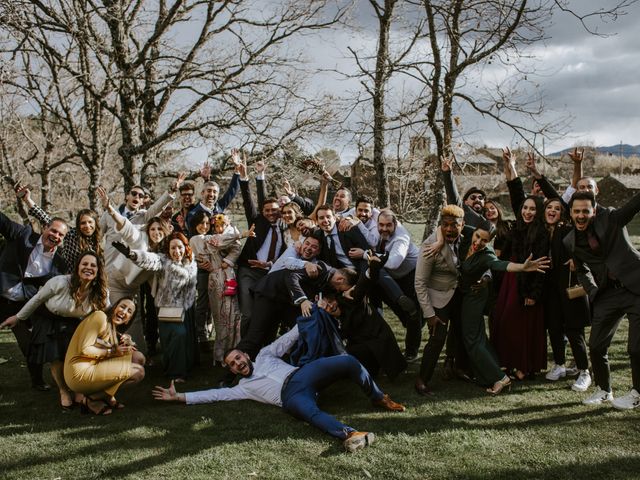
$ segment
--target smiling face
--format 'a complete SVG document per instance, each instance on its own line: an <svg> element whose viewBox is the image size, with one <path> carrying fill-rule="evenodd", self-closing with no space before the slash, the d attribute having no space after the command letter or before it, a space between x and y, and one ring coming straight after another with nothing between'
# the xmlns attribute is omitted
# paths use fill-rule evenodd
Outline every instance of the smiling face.
<svg viewBox="0 0 640 480"><path fill-rule="evenodd" d="M213 207L218 199L219 193L219 187L215 185L209 185L204 188L201 192L201 200L203 204L209 207Z"/></svg>
<svg viewBox="0 0 640 480"><path fill-rule="evenodd" d="M94 254L86 254L80 258L77 272L81 282L88 283L94 280L98 273L98 261Z"/></svg>
<svg viewBox="0 0 640 480"><path fill-rule="evenodd" d="M484 206L484 195L478 192L475 192L470 194L464 202L465 204L469 206L475 211L479 213L482 213Z"/></svg>
<svg viewBox="0 0 640 480"><path fill-rule="evenodd" d="M372 217L373 209L372 205L370 203L361 201L357 204L356 209L356 215L362 223L367 223L370 218Z"/></svg>
<svg viewBox="0 0 640 480"><path fill-rule="evenodd" d="M528 224L534 221L536 216L537 209L535 201L532 199L527 199L523 204L521 211L521 215L524 222Z"/></svg>
<svg viewBox="0 0 640 480"><path fill-rule="evenodd" d="M307 237L304 241L301 247L300 251L300 255L302 259L307 260L311 260L315 258L319 255L321 249L320 242L317 238L311 237Z"/></svg>
<svg viewBox="0 0 640 480"><path fill-rule="evenodd" d="M499 211L497 207L491 202L486 202L485 204L484 211L484 215L486 219L492 222L498 221L499 217Z"/></svg>
<svg viewBox="0 0 640 480"><path fill-rule="evenodd" d="M348 209L351 199L350 193L344 189L339 189L335 194L331 204L336 212L342 212Z"/></svg>
<svg viewBox="0 0 640 480"><path fill-rule="evenodd" d="M68 229L67 224L61 221L52 221L50 225L46 226L43 230L41 235L43 246L45 251L49 252L61 245L67 233Z"/></svg>
<svg viewBox="0 0 640 480"><path fill-rule="evenodd" d="M545 208L544 214L545 218L545 222L549 225L554 225L558 223L561 219L562 211L562 206L559 200L553 200L548 203Z"/></svg>
<svg viewBox="0 0 640 480"><path fill-rule="evenodd" d="M180 192L180 200L182 208L188 209L194 202L194 190L192 189L187 189Z"/></svg>
<svg viewBox="0 0 640 480"><path fill-rule="evenodd" d="M276 222L280 217L280 205L276 202L270 202L264 204L262 210L262 214L268 222L272 224Z"/></svg>
<svg viewBox="0 0 640 480"><path fill-rule="evenodd" d="M120 299L117 303L113 310L111 318L111 322L116 326L128 324L131 320L135 312L135 305L133 301L129 299Z"/></svg>
<svg viewBox="0 0 640 480"><path fill-rule="evenodd" d="M289 206L285 206L282 210L281 214L282 218L288 226L290 226L294 224L297 218L297 214L293 208Z"/></svg>
<svg viewBox="0 0 640 480"><path fill-rule="evenodd" d="M394 234L396 227L393 216L382 213L379 214L378 221L378 231L380 235L381 239L387 240Z"/></svg>
<svg viewBox="0 0 640 480"><path fill-rule="evenodd" d="M586 230L592 218L594 218L596 213L593 204L588 200L584 200L574 200L572 205L570 214L573 222L577 230L582 231Z"/></svg>
<svg viewBox="0 0 640 480"><path fill-rule="evenodd" d="M96 227L96 223L92 216L85 214L80 217L79 223L79 227L80 233L84 236L88 237L92 236L95 231Z"/></svg>
<svg viewBox="0 0 640 480"><path fill-rule="evenodd" d="M197 226L196 224L196 231L198 234L205 235L209 232L210 228L210 222L209 218L205 216L202 220ZM222 230L224 230L224 226L222 226ZM220 232L215 232L218 233L222 233Z"/></svg>
<svg viewBox="0 0 640 480"><path fill-rule="evenodd" d="M170 241L169 248L169 257L175 262L181 262L185 254L185 246L181 240L177 238L175 238Z"/></svg>
<svg viewBox="0 0 640 480"><path fill-rule="evenodd" d="M339 304L339 303L336 298L328 298L326 301L325 311L331 315L335 317L340 317L341 315L341 310Z"/></svg>
<svg viewBox="0 0 640 480"><path fill-rule="evenodd" d="M253 372L253 365L248 354L236 349L234 349L227 354L224 360L225 363L229 368L232 373L245 377L249 377Z"/></svg>
<svg viewBox="0 0 640 480"><path fill-rule="evenodd" d="M157 244L161 242L165 237L165 233L160 223L154 221L149 227L148 233L149 239L153 244Z"/></svg>
<svg viewBox="0 0 640 480"><path fill-rule="evenodd" d="M580 179L577 183L577 191L583 191L592 192L596 196L599 192L599 190L596 182L593 178L589 177L585 177Z"/></svg>
<svg viewBox="0 0 640 480"><path fill-rule="evenodd" d="M491 235L488 231L481 229L476 229L473 234L472 238L471 249L473 252L477 252L483 250L489 243L491 239Z"/></svg>
<svg viewBox="0 0 640 480"><path fill-rule="evenodd" d="M296 229L304 236L309 236L311 231L314 227L315 225L313 221L310 219L304 218L296 221Z"/></svg>
<svg viewBox="0 0 640 480"><path fill-rule="evenodd" d="M132 211L136 211L142 207L144 201L145 193L141 188L137 187L133 187L130 191L125 198L125 202L128 209Z"/></svg>
<svg viewBox="0 0 640 480"><path fill-rule="evenodd" d="M331 232L335 224L336 220L334 215L331 210L324 210L322 209L317 211L317 221L318 225L323 231L327 233Z"/></svg>

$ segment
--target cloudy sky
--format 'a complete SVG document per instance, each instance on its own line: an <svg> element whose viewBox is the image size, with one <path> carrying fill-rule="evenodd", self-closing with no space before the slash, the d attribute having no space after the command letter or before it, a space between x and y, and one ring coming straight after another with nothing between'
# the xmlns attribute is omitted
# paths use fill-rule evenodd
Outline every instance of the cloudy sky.
<svg viewBox="0 0 640 480"><path fill-rule="evenodd" d="M539 85L550 119L565 115L571 118L568 135L545 142L546 152L550 153L585 141L599 145L609 145L621 142L636 145L640 143L640 36L638 32L640 24L640 3L626 8L629 14L619 17L616 22L603 23L594 17L588 25L610 35L605 38L589 34L573 16L558 11L553 18L553 23L547 31L548 39L529 51L536 57L536 67L543 74L528 78ZM321 68L348 71L352 66L346 47L362 48L375 47L376 37L376 22L367 1L361 0L354 16L361 28L356 32L351 31L333 32L329 38L307 39L307 51L314 65ZM494 146L513 145L517 142L512 132L498 127L494 121L482 118L477 114L466 111L461 113L464 117L466 141L484 143ZM342 94L357 88L357 82L340 80L336 75L326 73L316 77L314 84L323 86L326 91ZM618 3L610 0L574 0L569 3L581 13ZM351 143L345 139L339 149L344 162L351 160L355 153ZM486 79L481 76L477 80L481 85ZM483 75L488 76L486 68Z"/></svg>

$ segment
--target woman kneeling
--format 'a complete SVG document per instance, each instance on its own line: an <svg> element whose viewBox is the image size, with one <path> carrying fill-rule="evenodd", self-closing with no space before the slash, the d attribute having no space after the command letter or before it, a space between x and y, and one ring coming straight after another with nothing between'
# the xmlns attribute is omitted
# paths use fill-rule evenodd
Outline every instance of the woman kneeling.
<svg viewBox="0 0 640 480"><path fill-rule="evenodd" d="M128 335L122 334L133 317L135 305L131 298L125 297L118 300L107 312L97 311L86 317L77 328L69 345L64 364L64 377L67 384L73 391L86 395L83 405L83 412L91 412L98 415L109 415L113 408L123 408L114 395L122 385L139 383L144 377L144 356L136 350Z"/></svg>

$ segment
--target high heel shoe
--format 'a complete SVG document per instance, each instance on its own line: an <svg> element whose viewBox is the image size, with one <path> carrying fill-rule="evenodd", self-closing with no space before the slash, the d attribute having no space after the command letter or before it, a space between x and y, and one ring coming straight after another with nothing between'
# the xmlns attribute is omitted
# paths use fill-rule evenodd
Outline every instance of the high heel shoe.
<svg viewBox="0 0 640 480"><path fill-rule="evenodd" d="M80 410L81 414L92 414L98 416L106 416L112 414L112 409L110 405L106 401L102 400L92 399L85 395L84 401L80 405ZM91 402L97 402L102 404L100 409L96 411L89 406Z"/></svg>
<svg viewBox="0 0 640 480"><path fill-rule="evenodd" d="M506 374L503 378L494 383L493 387L486 390L488 394L494 395L498 395L504 388L510 391L512 383L510 378Z"/></svg>

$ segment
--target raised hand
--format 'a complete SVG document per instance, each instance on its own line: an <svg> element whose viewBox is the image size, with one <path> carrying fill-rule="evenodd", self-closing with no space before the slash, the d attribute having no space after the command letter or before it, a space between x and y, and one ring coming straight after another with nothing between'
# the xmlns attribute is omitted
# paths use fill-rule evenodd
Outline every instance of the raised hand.
<svg viewBox="0 0 640 480"><path fill-rule="evenodd" d="M502 149L503 153L503 160L508 164L514 167L515 167L516 163L516 155L511 151L509 147L505 147Z"/></svg>
<svg viewBox="0 0 640 480"><path fill-rule="evenodd" d="M174 192L178 191L179 188L187 177L187 173L185 172L180 172L178 175L171 188L171 191Z"/></svg>
<svg viewBox="0 0 640 480"><path fill-rule="evenodd" d="M262 160L260 160L255 163L254 168L257 175L264 174L265 174L268 165L266 161Z"/></svg>
<svg viewBox="0 0 640 480"><path fill-rule="evenodd" d="M31 193L28 185L23 185L19 183L16 183L14 187L15 192L17 198L22 199L25 203L29 205L31 201Z"/></svg>
<svg viewBox="0 0 640 480"><path fill-rule="evenodd" d="M539 171L536 164L536 160L534 155L531 151L527 154L527 158L525 166L530 171L533 176L537 179L541 178L542 176Z"/></svg>
<svg viewBox="0 0 640 480"><path fill-rule="evenodd" d="M249 230L242 232L241 237L242 238L256 237L255 230L255 224L252 224Z"/></svg>
<svg viewBox="0 0 640 480"><path fill-rule="evenodd" d="M109 208L109 203L110 201L107 193L105 188L101 186L98 186L96 190L97 195L101 202L102 206L105 210Z"/></svg>
<svg viewBox="0 0 640 480"><path fill-rule="evenodd" d="M580 150L576 147L573 152L569 152L568 155L574 163L580 163L583 161L584 157L584 149L580 149Z"/></svg>
<svg viewBox="0 0 640 480"><path fill-rule="evenodd" d="M296 194L295 190L292 188L288 180L286 178L283 183L283 189L285 193L288 197L293 198Z"/></svg>
<svg viewBox="0 0 640 480"><path fill-rule="evenodd" d="M449 156L442 156L441 159L441 169L444 173L445 172L451 171L452 166L454 161L454 159L453 155Z"/></svg>
<svg viewBox="0 0 640 480"><path fill-rule="evenodd" d="M211 166L207 160L203 165L200 170L200 176L206 181L210 180L211 170Z"/></svg>

